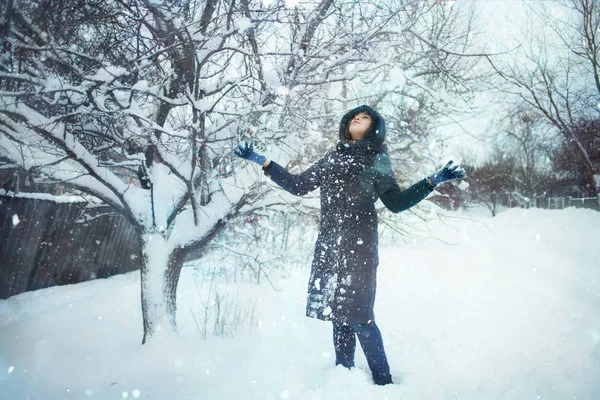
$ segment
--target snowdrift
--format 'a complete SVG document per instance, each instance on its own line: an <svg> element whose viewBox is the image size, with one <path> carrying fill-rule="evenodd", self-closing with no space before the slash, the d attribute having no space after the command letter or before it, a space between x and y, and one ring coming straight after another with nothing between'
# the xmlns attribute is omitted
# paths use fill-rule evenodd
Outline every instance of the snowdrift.
<svg viewBox="0 0 600 400"><path fill-rule="evenodd" d="M269 286L236 285L227 289L243 302L256 304L256 324L233 337L201 339L198 322L194 317L202 305L191 268L183 271L179 289L179 337L160 335L142 347L139 276L133 273L76 285L51 288L19 295L0 302L0 391L2 399L218 399L528 399L600 399L600 275L599 262L600 212L578 209L548 211L513 209L492 218L456 213L443 220L427 223L433 237L396 247L381 248L376 312L396 384L383 387L373 386L363 354L357 349L357 367L351 370L335 367L330 324L304 318L305 287L309 270L292 271L288 278L273 279L277 291Z"/></svg>

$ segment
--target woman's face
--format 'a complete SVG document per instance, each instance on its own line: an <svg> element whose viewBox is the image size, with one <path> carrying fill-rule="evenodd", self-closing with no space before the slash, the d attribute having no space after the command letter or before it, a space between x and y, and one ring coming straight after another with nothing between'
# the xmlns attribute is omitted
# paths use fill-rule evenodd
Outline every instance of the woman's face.
<svg viewBox="0 0 600 400"><path fill-rule="evenodd" d="M365 112L361 112L356 115L352 120L351 118L348 128L348 130L351 135L353 140L363 140L367 134L370 128L373 121L371 117Z"/></svg>

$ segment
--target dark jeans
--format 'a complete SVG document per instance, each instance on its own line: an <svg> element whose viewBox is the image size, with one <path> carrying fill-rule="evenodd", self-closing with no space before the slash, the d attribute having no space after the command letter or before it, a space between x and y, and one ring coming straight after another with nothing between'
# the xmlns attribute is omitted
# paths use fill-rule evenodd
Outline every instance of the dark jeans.
<svg viewBox="0 0 600 400"><path fill-rule="evenodd" d="M366 324L345 324L333 322L333 337L336 356L336 365L341 365L347 368L354 368L354 359L356 344L356 335L358 338L372 373L375 384L382 385L393 383L392 380L388 363L384 348L381 333L374 321Z"/></svg>

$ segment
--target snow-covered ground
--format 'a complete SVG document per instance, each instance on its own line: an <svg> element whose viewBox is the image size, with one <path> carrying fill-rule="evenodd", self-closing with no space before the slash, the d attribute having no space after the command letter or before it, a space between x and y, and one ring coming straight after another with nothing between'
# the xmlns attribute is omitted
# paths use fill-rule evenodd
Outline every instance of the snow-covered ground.
<svg viewBox="0 0 600 400"><path fill-rule="evenodd" d="M436 237L397 247L382 249L376 310L396 384L383 387L373 386L362 352L357 349L357 368L350 371L334 366L330 324L303 317L307 270L293 272L290 277L273 281L278 292L269 287L238 287L241 302L256 302L256 324L233 338L210 338L202 341L191 311L200 303L192 269L185 269L180 282L179 321L180 337L161 337L142 347L139 277L134 273L75 285L41 290L0 301L0 398L5 399L249 399L464 399L473 400L496 399L600 399L600 213L588 210L570 209L558 211L511 209L494 218L455 213L452 219L428 224Z"/></svg>

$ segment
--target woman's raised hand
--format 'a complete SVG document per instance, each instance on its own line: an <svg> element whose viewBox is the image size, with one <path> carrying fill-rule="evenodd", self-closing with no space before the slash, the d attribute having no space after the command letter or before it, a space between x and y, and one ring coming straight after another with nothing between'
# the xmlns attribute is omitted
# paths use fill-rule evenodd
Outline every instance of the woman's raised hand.
<svg viewBox="0 0 600 400"><path fill-rule="evenodd" d="M232 152L237 156L250 161L254 162L261 166L265 163L266 157L254 151L253 144L252 142L247 141L245 142L238 143L237 149Z"/></svg>
<svg viewBox="0 0 600 400"><path fill-rule="evenodd" d="M434 185L436 186L441 183L457 179L462 179L466 178L466 174L464 169L458 164L454 164L452 160L451 160L440 170L429 178Z"/></svg>

